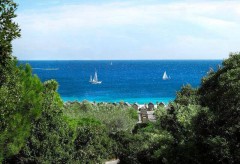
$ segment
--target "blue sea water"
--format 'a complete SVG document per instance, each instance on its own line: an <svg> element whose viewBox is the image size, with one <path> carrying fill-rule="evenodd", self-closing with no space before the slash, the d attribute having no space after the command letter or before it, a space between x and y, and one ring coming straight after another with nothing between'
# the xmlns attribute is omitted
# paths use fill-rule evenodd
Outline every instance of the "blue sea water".
<svg viewBox="0 0 240 164"><path fill-rule="evenodd" d="M210 67L216 70L218 65L223 61L220 60L149 60L145 61L21 61L21 63L30 63L33 69L33 73L38 75L41 80L44 81L51 79L56 79L59 84L59 93L64 101L72 101L76 100L80 101L85 100L100 102L116 102L123 101L131 103L137 102L141 104L151 102L156 103L157 101L167 103L175 99L176 93L183 85L190 84L194 87L198 87L201 82L201 78L206 75ZM98 85L94 85L89 82L90 75L94 75L95 69L98 73L98 77L102 84ZM169 80L162 80L162 77L165 70L172 78Z"/></svg>

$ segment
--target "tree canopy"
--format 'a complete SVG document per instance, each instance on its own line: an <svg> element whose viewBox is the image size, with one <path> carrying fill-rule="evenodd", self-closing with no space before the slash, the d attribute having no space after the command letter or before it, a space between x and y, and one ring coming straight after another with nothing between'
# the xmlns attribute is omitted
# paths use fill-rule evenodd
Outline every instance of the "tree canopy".
<svg viewBox="0 0 240 164"><path fill-rule="evenodd" d="M1 64L3 64L7 61L6 60L12 57L11 55L12 51L12 41L17 38L21 36L20 33L20 29L17 23L16 24L13 20L16 16L15 11L17 8L17 4L11 0L0 0L0 60Z"/></svg>

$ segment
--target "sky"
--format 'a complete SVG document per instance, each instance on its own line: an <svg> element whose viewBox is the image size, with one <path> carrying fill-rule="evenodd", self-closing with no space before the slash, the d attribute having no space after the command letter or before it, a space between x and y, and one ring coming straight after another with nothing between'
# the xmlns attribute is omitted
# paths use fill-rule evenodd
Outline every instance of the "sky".
<svg viewBox="0 0 240 164"><path fill-rule="evenodd" d="M239 51L240 35L240 0L127 0L33 0L14 0L19 4L17 12L18 17L14 20L20 25L22 37L13 42L13 53L21 60L149 60L182 59L223 59L227 58L230 52L235 52Z"/></svg>

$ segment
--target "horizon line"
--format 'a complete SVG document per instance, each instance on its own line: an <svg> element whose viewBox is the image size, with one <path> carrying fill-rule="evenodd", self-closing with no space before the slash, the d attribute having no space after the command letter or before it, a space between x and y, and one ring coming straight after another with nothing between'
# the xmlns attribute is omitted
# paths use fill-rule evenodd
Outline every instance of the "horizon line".
<svg viewBox="0 0 240 164"><path fill-rule="evenodd" d="M111 59L113 60L109 59L18 59L16 60L23 61L162 61L166 60L164 61L168 60L170 61L171 60L197 60L201 61L199 60L225 60L225 58L221 59Z"/></svg>

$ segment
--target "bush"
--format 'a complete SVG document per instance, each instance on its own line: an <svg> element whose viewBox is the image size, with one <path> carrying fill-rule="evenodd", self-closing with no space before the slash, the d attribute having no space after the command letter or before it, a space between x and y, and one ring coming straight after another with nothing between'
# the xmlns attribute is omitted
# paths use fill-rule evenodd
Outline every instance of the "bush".
<svg viewBox="0 0 240 164"><path fill-rule="evenodd" d="M105 125L109 133L117 132L122 130L131 132L135 125L137 121L138 117L137 112L133 109L131 108L124 110L124 108L119 106L115 106L110 104L103 104L93 105L88 102L84 102L82 103L68 103L65 107L65 115L74 118L91 118L95 119L99 121ZM86 106L81 104L87 104L88 108L86 110Z"/></svg>

